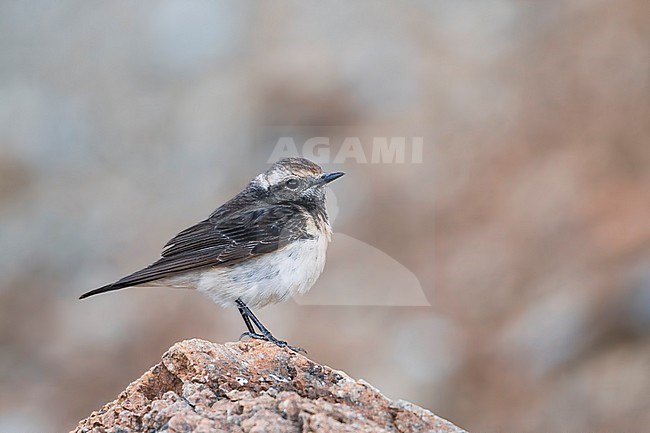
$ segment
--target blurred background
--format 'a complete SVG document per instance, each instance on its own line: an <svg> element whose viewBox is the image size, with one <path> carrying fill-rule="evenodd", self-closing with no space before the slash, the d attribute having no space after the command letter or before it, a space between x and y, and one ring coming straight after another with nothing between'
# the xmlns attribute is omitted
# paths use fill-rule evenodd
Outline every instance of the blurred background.
<svg viewBox="0 0 650 433"><path fill-rule="evenodd" d="M466 0L353 2L70 1L3 1L0 9L0 433L67 431L152 366L173 342L196 337L218 342L234 341L245 328L237 311L220 309L198 293L168 289L133 289L78 302L78 295L151 263L170 236L202 219L267 167L280 136L294 137L299 149L306 137L330 136L332 157L324 167L349 173L331 187L335 235L324 276L312 290L318 302L290 302L262 310L258 315L277 336L308 348L311 358L374 384L390 397L410 400L474 432L642 432L650 423L650 3L646 0L572 0L568 1ZM371 164L354 157L333 161L342 137L358 136L370 162L371 136L423 137L422 162ZM413 305L369 300L414 287L421 287L422 295ZM327 306L328 292L344 294Z"/></svg>

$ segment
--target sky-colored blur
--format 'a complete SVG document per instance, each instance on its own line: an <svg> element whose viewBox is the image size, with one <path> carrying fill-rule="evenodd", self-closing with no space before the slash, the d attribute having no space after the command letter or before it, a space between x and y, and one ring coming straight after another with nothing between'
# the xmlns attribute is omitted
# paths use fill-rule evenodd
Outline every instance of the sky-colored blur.
<svg viewBox="0 0 650 433"><path fill-rule="evenodd" d="M0 3L0 433L66 431L144 372L175 341L195 337L221 342L236 340L245 327L237 311L221 309L196 292L167 289L131 289L78 302L78 295L150 263L173 234L205 217L265 168L280 137L294 137L299 149L309 137L330 137L332 157L346 137L357 137L370 156L373 137L423 137L422 163L366 163L351 157L323 166L348 173L331 187L335 234L324 275L308 298L262 309L258 315L277 336L308 349L313 359L373 383L390 397L411 400L473 432L642 432L650 425L650 144L649 28L650 4L647 0L453 0L390 2L47 1L8 1Z"/></svg>

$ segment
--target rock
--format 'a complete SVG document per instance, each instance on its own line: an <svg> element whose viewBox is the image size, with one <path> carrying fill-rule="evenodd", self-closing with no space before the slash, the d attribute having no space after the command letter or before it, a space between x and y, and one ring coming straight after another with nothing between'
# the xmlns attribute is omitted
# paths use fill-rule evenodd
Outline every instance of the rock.
<svg viewBox="0 0 650 433"><path fill-rule="evenodd" d="M465 431L426 410L404 401L391 401L369 384L361 380L355 381L344 373L316 363L301 355L266 342L246 341L221 345L195 339L177 343L163 355L162 361L129 386L116 399L80 422L73 433L182 432L208 433L213 432L261 433L266 432L401 432L460 433Z"/></svg>

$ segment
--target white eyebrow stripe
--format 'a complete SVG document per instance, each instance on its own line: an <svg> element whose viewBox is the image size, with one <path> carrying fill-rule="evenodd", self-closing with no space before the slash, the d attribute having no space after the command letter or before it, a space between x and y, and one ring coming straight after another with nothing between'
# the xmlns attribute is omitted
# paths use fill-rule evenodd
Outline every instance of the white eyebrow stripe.
<svg viewBox="0 0 650 433"><path fill-rule="evenodd" d="M267 184L274 185L280 184L292 174L284 170L277 170L273 170L266 173L266 178Z"/></svg>
<svg viewBox="0 0 650 433"><path fill-rule="evenodd" d="M252 181L254 184L265 189L268 189L270 185L264 173L255 177Z"/></svg>

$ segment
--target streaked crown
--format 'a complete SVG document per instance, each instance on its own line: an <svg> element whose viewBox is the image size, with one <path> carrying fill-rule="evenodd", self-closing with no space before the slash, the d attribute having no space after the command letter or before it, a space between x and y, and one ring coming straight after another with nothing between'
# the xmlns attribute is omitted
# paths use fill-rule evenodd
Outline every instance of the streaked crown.
<svg viewBox="0 0 650 433"><path fill-rule="evenodd" d="M322 168L318 165L306 159L297 157L286 158L279 161L274 164L265 172L256 177L253 182L265 188L269 188L270 186L277 185L291 178L297 178L301 179L312 178L317 178L323 174Z"/></svg>

